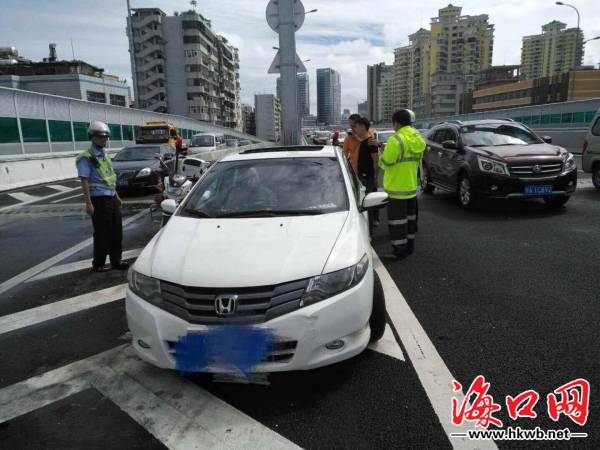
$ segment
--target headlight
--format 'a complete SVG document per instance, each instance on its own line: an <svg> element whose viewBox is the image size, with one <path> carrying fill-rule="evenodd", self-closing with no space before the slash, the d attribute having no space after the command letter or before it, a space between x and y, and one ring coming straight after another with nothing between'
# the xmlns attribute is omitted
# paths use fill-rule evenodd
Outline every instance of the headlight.
<svg viewBox="0 0 600 450"><path fill-rule="evenodd" d="M135 176L138 177L144 177L149 175L152 173L152 169L147 167L143 169Z"/></svg>
<svg viewBox="0 0 600 450"><path fill-rule="evenodd" d="M567 158L563 164L563 172L570 171L576 168L576 162L575 162L573 154L569 153Z"/></svg>
<svg viewBox="0 0 600 450"><path fill-rule="evenodd" d="M358 264L351 267L327 274L314 277L310 279L304 293L300 303L301 307L310 305L334 296L357 285L364 277L367 271L369 264L368 256L365 254Z"/></svg>
<svg viewBox="0 0 600 450"><path fill-rule="evenodd" d="M483 172L495 174L500 175L511 175L506 164L479 156L477 156L478 161L480 169Z"/></svg>
<svg viewBox="0 0 600 450"><path fill-rule="evenodd" d="M182 188L178 188L172 187L169 186L167 190L168 193L174 195L181 195L182 191Z"/></svg>
<svg viewBox="0 0 600 450"><path fill-rule="evenodd" d="M129 288L141 298L157 306L163 307L163 302L159 280L154 279L143 275L133 270L131 270L128 277L129 284Z"/></svg>

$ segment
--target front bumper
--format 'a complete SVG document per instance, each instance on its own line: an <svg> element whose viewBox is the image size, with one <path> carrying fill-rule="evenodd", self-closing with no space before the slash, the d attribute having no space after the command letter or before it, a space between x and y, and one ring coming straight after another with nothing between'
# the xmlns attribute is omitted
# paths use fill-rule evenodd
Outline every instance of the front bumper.
<svg viewBox="0 0 600 450"><path fill-rule="evenodd" d="M559 175L544 177L521 178L513 176L501 176L493 174L483 173L478 173L473 176L472 187L477 194L484 195L490 198L497 199L528 198L534 198L564 196L571 195L575 190L577 186L577 168L570 171L564 172ZM535 186L538 185L553 185L553 194L525 195L525 186Z"/></svg>
<svg viewBox="0 0 600 450"><path fill-rule="evenodd" d="M161 177L158 173L154 172L149 175L145 177L138 177L134 176L126 180L117 180L117 191L124 191L140 189L151 188L158 186L160 186L162 182ZM119 182L125 183L120 185Z"/></svg>
<svg viewBox="0 0 600 450"><path fill-rule="evenodd" d="M370 269L359 285L334 297L276 318L262 324L237 326L260 332L266 332L278 342L278 350L265 350L260 362L252 366L251 372L274 372L311 369L335 363L352 357L362 352L368 344L370 337L369 319L371 314L373 298L373 273ZM191 335L222 336L223 325L208 326L192 324L141 299L128 288L126 295L126 309L129 328L133 335L133 347L141 358L154 365L162 368L183 370L184 365L174 343L185 341ZM218 363L212 358L210 364L199 363L192 371L213 372L236 372L240 370L236 361L219 358ZM345 341L341 349L329 350L324 345L335 340ZM236 346L252 345L237 339L236 333ZM236 325L225 325L234 334ZM224 356L232 353L228 349L223 349ZM142 348L141 341L151 348ZM189 361L185 361L185 367L189 369Z"/></svg>

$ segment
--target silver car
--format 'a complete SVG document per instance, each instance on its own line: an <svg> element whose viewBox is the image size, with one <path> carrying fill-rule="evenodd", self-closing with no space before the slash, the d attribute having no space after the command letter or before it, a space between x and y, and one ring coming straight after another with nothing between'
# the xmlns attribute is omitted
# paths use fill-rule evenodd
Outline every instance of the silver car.
<svg viewBox="0 0 600 450"><path fill-rule="evenodd" d="M598 189L600 189L600 110L599 110L592 121L583 145L582 164L583 172L592 173L592 179L594 186Z"/></svg>

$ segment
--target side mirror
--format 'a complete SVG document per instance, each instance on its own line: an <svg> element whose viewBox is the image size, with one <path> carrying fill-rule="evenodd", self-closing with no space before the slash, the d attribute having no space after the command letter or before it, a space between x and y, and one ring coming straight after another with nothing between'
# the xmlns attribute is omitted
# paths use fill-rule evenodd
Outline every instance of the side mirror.
<svg viewBox="0 0 600 450"><path fill-rule="evenodd" d="M161 206L162 208L165 212L170 214L174 214L176 210L178 205L174 199L169 199L162 201Z"/></svg>
<svg viewBox="0 0 600 450"><path fill-rule="evenodd" d="M552 142L552 137L550 136L542 136L541 139L546 143L551 144Z"/></svg>
<svg viewBox="0 0 600 450"><path fill-rule="evenodd" d="M173 155L169 153L165 153L163 156L163 159L166 160L171 160L173 157Z"/></svg>
<svg viewBox="0 0 600 450"><path fill-rule="evenodd" d="M361 212L372 210L377 210L386 207L389 201L389 195L384 192L374 192L367 195L363 200L360 213Z"/></svg>
<svg viewBox="0 0 600 450"><path fill-rule="evenodd" d="M155 155L154 153L154 158L157 159L161 160L163 159L163 155L159 154L161 153L156 153Z"/></svg>
<svg viewBox="0 0 600 450"><path fill-rule="evenodd" d="M457 147L456 142L453 140L447 140L449 141L445 141L442 143L442 147L445 149L456 149Z"/></svg>

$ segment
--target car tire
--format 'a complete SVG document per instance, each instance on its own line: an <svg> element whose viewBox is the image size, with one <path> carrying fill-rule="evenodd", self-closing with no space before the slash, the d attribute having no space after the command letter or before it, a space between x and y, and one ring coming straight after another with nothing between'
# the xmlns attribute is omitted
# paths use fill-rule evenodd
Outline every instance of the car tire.
<svg viewBox="0 0 600 450"><path fill-rule="evenodd" d="M471 179L468 174L465 173L461 175L458 186L458 196L461 206L466 209L470 210L474 208L478 200L477 196L473 190L472 186Z"/></svg>
<svg viewBox="0 0 600 450"><path fill-rule="evenodd" d="M421 189L424 193L431 193L435 190L435 186L434 186L430 183L428 170L427 169L425 165L423 164L421 168L423 171L423 175L419 174L420 185Z"/></svg>
<svg viewBox="0 0 600 450"><path fill-rule="evenodd" d="M543 199L548 206L556 208L556 207L560 207L564 205L569 201L570 197L571 196L562 196L560 197L544 197Z"/></svg>
<svg viewBox="0 0 600 450"><path fill-rule="evenodd" d="M387 322L387 314L385 302L385 297L381 281L376 271L374 271L373 307L369 323L371 330L371 334L370 341L373 342L380 340L384 334Z"/></svg>
<svg viewBox="0 0 600 450"><path fill-rule="evenodd" d="M592 173L592 181L594 186L598 189L600 189L600 163L596 163L593 168Z"/></svg>

